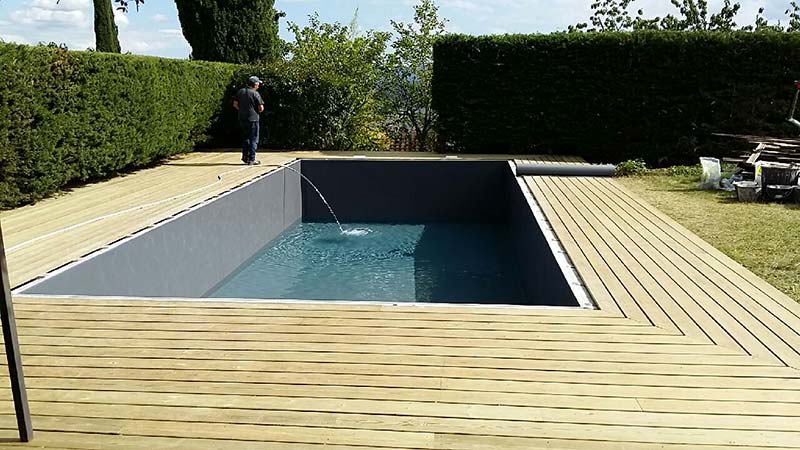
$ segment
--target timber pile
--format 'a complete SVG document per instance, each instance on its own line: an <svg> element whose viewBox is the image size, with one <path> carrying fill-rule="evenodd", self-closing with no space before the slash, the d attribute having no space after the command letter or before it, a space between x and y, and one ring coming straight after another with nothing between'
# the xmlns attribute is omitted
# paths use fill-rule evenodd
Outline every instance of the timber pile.
<svg viewBox="0 0 800 450"><path fill-rule="evenodd" d="M731 157L725 157L723 161L735 163L746 173L754 173L756 162L775 162L793 164L800 164L800 139L775 138L760 136L738 135L718 135L743 139L756 146L754 150Z"/></svg>

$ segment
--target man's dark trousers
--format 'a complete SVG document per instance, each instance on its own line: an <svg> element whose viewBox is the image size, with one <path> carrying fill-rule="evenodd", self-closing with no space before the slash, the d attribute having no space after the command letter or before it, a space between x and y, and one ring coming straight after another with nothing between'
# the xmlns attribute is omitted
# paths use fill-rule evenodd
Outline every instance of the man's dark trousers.
<svg viewBox="0 0 800 450"><path fill-rule="evenodd" d="M243 138L242 161L245 163L249 163L255 161L259 141L260 121L240 121L240 125L243 133Z"/></svg>

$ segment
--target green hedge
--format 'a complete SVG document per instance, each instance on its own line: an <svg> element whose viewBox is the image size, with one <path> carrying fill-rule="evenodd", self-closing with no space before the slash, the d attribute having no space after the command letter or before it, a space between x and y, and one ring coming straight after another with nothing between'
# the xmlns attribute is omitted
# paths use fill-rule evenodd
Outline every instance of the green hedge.
<svg viewBox="0 0 800 450"><path fill-rule="evenodd" d="M33 47L0 43L0 207L9 207L37 200L72 183L110 176L118 171L147 165L156 160L193 149L195 143L202 140L213 118L219 112L224 91L229 84L236 66L216 63L205 63L135 56L85 52L73 52L51 47Z"/></svg>
<svg viewBox="0 0 800 450"><path fill-rule="evenodd" d="M714 132L784 135L795 132L784 122L794 93L793 80L800 78L800 33L715 33L645 32L637 33L591 33L473 37L454 35L443 38L435 45L433 104L439 115L438 135L444 151L482 153L525 153L548 152L583 155L589 159L613 162L639 157L657 163L692 160L702 152L717 152L705 147Z"/></svg>

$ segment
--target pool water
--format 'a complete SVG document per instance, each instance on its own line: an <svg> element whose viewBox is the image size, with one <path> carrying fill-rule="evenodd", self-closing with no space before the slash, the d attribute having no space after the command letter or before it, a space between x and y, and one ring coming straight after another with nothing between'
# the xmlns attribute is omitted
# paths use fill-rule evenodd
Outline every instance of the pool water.
<svg viewBox="0 0 800 450"><path fill-rule="evenodd" d="M457 223L393 224L342 224L346 230L370 230L366 233L342 234L336 223L301 223L287 230L209 293L206 297L227 298L417 302L480 303L510 304L524 302L525 294L518 269L517 259L505 226L497 224Z"/></svg>

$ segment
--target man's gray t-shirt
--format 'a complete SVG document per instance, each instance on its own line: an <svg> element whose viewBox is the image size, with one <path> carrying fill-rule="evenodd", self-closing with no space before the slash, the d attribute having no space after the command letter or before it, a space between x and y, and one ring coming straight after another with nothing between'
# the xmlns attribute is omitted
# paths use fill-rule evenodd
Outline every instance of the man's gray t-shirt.
<svg viewBox="0 0 800 450"><path fill-rule="evenodd" d="M236 96L239 106L238 116L240 121L259 121L259 116L258 107L264 103L260 95L256 90L248 88L242 88L237 92Z"/></svg>

